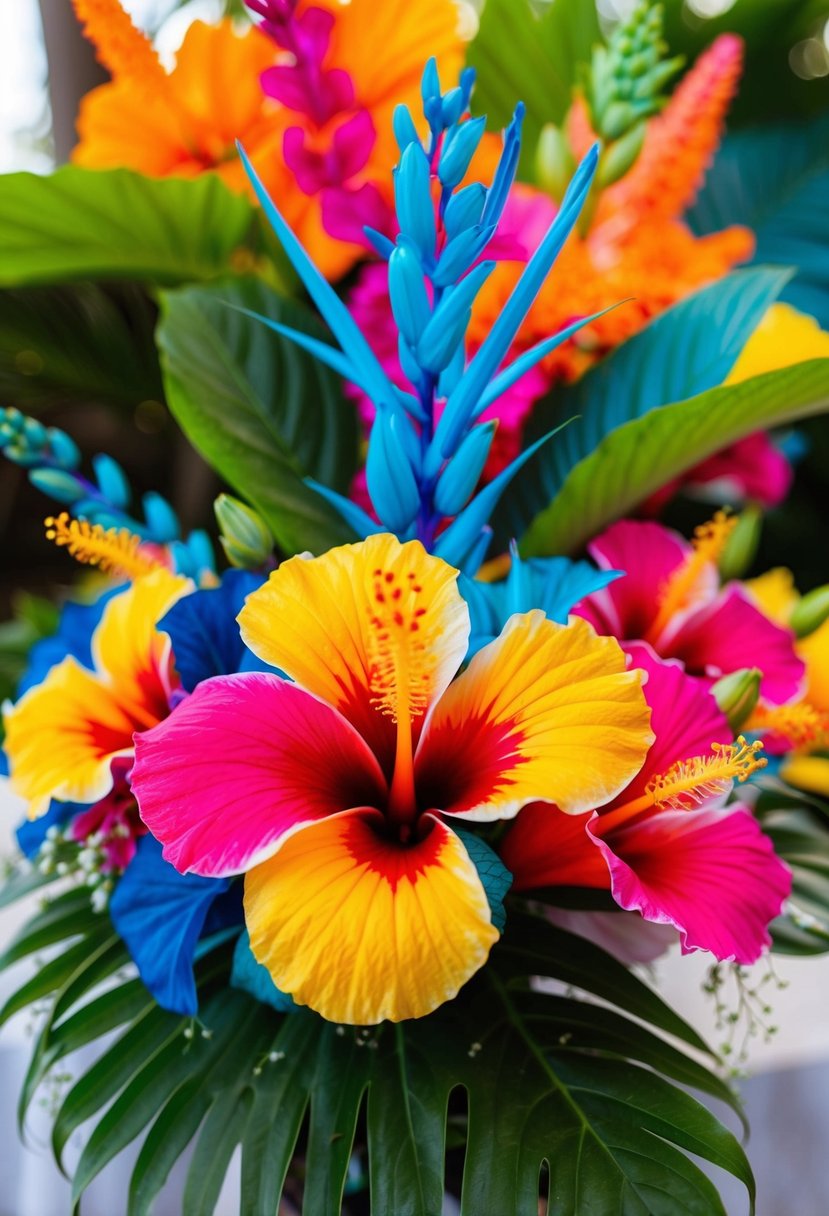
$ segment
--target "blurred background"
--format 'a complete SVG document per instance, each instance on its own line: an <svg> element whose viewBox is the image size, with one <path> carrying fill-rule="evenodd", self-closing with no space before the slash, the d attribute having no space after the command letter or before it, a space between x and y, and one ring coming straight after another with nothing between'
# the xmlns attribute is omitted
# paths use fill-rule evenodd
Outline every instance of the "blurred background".
<svg viewBox="0 0 829 1216"><path fill-rule="evenodd" d="M37 415L71 432L86 455L102 450L117 453L137 491L156 489L171 499L185 526L211 526L210 503L220 484L180 435L166 412L152 337L156 311L150 295L134 285L111 283L0 291L0 402ZM750 1149L760 1188L759 1216L825 1216L829 1191L829 1169L823 1145L829 1129L829 965L824 961L780 959L777 969L788 988L773 988L773 1021L782 1028L771 1044L751 1047L752 1078L744 1088L754 1133ZM735 31L746 40L746 74L729 120L731 131L761 122L804 121L829 107L829 0L666 0L666 32L671 51L692 60L720 31ZM79 98L106 77L78 29L69 0L4 0L0 5L0 172L47 173L70 155ZM73 572L65 557L43 540L42 518L49 508L15 465L0 463L0 698L11 693L24 654L40 625L38 596L64 584ZM757 567L787 563L804 591L827 579L826 515L829 502L829 424L824 418L802 426L803 450L789 503L767 516ZM12 1099L22 1075L24 1054L14 1049L27 1035L22 1022L6 1035L0 1061L0 1130L4 1147L0 1169L0 1216L51 1216L69 1211L67 1193L42 1144L30 1155L17 1152ZM135 22L154 36L164 57L173 56L192 20L213 20L238 5L220 0L122 0ZM724 1036L702 991L706 961L671 958L657 972L669 999L717 1043ZM109 1173L91 1193L89 1213L121 1216L124 1172ZM16 811L0 790L0 852L9 852ZM626 12L626 0L599 0L600 19L609 25ZM729 1216L747 1211L743 1197L723 1183ZM672 507L672 522L682 525L692 508L680 501ZM176 1216L175 1187L167 1208L159 1207L160 1216ZM7 939L12 921L0 918L0 939ZM233 1213L232 1188L222 1212ZM53 356L63 345L65 361Z"/></svg>

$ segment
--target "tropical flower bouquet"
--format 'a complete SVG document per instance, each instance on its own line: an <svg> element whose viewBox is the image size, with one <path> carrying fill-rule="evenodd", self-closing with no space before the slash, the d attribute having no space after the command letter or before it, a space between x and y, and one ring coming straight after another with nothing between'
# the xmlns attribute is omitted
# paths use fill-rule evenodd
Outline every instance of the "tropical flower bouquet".
<svg viewBox="0 0 829 1216"><path fill-rule="evenodd" d="M33 958L0 1018L33 1008L36 1026L19 1118L51 1079L58 1164L85 1130L72 1169L74 1202L123 1148L142 1138L123 1212L148 1214L179 1156L192 1152L181 1212L209 1216L241 1146L240 1212L437 1216L454 1197L465 1216L725 1213L703 1161L754 1185L740 1140L689 1089L741 1112L727 1062L660 996L643 967L671 948L710 955L713 989L775 951L822 953L829 939L829 590L799 594L787 570L755 570L763 513L787 497L797 445L787 427L829 405L826 281L813 281L817 228L794 250L743 215L733 164L786 177L787 207L812 172L819 122L784 162L739 139L714 160L741 67L742 41L725 33L688 68L666 51L660 8L645 3L603 37L591 4L554 3L544 16L491 0L468 48L452 0L379 6L367 0L247 0L253 23L194 24L170 67L113 0L73 0L111 80L83 100L75 162L46 178L0 178L1 281L35 317L83 295L92 310L63 309L51 339L94 351L115 305L159 313L152 347L139 325L131 329L181 430L228 487L193 531L158 492L136 497L118 459L81 452L68 431L10 404L0 422L2 452L52 502L44 537L80 567L56 623L31 630L2 718L9 787L28 807L0 900L41 899L1 959L4 969ZM509 18L511 42L527 50L527 96L496 135L482 113L498 79L500 31ZM694 507L687 537L666 522L679 500Z"/></svg>

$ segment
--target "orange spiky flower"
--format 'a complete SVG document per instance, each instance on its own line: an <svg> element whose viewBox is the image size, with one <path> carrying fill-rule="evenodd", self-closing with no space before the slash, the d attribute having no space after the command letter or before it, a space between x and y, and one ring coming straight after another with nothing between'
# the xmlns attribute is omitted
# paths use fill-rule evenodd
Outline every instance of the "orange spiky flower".
<svg viewBox="0 0 829 1216"><path fill-rule="evenodd" d="M117 0L72 0L74 10L86 36L94 45L97 59L113 78L129 79L134 84L144 84L153 90L164 87L166 75L150 40L135 25Z"/></svg>
<svg viewBox="0 0 829 1216"><path fill-rule="evenodd" d="M643 150L631 171L617 184L608 190L605 200L605 214L627 212L639 222L646 217L648 223L680 217L694 200L722 138L726 114L737 89L743 65L743 41L734 34L723 34L701 55L685 76L662 114L649 123Z"/></svg>

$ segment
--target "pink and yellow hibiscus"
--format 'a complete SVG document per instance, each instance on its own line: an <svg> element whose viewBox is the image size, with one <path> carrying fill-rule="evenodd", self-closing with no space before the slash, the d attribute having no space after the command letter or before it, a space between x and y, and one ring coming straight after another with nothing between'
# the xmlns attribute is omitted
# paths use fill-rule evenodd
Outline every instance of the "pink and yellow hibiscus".
<svg viewBox="0 0 829 1216"><path fill-rule="evenodd" d="M28 690L18 702L4 713L4 748L9 760L12 789L28 801L31 819L46 813L52 799L89 805L98 803L112 792L119 775L123 778L124 759L133 757L133 732L148 729L168 714L171 695L176 687L169 637L157 630L157 623L180 596L192 588L191 582L159 566L108 601L92 638L93 670L89 670L70 655L51 669L42 683Z"/></svg>
<svg viewBox="0 0 829 1216"><path fill-rule="evenodd" d="M631 647L633 662L648 672L644 692L651 709L655 739L641 771L623 792L588 816L567 816L537 802L524 808L507 831L500 850L518 891L565 885L609 890L621 908L641 914L645 921L676 928L684 951L708 950L719 959L751 964L771 944L767 926L780 912L791 888L791 876L748 808L738 804L723 805L732 788L765 763L742 737L735 742L724 714L702 682L686 675L678 663L659 661L645 646Z"/></svg>
<svg viewBox="0 0 829 1216"><path fill-rule="evenodd" d="M245 913L253 952L281 990L333 1021L364 1024L422 1016L447 1000L483 965L498 934L480 877L453 824L483 822L514 816L525 803L543 798L574 814L613 796L637 772L651 739L639 672L627 670L617 642L597 637L585 622L557 626L538 611L518 616L454 678L466 655L470 629L469 611L456 586L457 572L415 542L380 534L313 559L292 558L249 596L239 618L243 640L258 656L290 677L254 673L206 680L162 723L137 737L133 784L142 817L177 870L215 877L245 873Z"/></svg>
<svg viewBox="0 0 829 1216"><path fill-rule="evenodd" d="M698 529L692 543L657 523L623 520L611 526L586 548L600 569L624 570L626 575L580 602L573 611L590 622L599 633L613 635L621 641L645 641L659 657L679 659L688 673L713 682L734 671L759 666L762 670L762 696L771 704L783 704L800 693L805 665L795 651L793 631L774 623L757 607L748 591L737 581L721 586L717 562L734 521L721 513Z"/></svg>

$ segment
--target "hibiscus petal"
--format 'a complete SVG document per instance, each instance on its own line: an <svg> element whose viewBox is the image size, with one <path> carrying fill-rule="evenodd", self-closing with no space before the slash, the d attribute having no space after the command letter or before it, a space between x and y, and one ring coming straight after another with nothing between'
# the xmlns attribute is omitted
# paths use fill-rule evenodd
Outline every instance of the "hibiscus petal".
<svg viewBox="0 0 829 1216"><path fill-rule="evenodd" d="M620 521L609 528L588 546L588 552L601 570L625 570L626 575L586 598L574 611L594 625L597 631L623 638L645 637L656 616L660 594L673 572L682 564L690 547L675 533L655 523L636 521ZM708 590L712 596L717 588L714 582Z"/></svg>
<svg viewBox="0 0 829 1216"><path fill-rule="evenodd" d="M132 754L133 732L153 721L146 713L136 720L133 701L123 704L119 696L120 689L105 684L69 656L50 671L43 683L29 690L4 717L6 735L4 746L9 758L12 788L30 802L30 818L36 818L45 813L52 798L86 804L96 803L109 792L113 784L111 764L116 757Z"/></svg>
<svg viewBox="0 0 829 1216"><path fill-rule="evenodd" d="M566 815L556 807L540 802L534 802L523 808L508 827L499 847L500 856L513 877L513 889L518 891L557 886L576 886L607 890L610 886L608 867L594 840L586 832L589 815Z"/></svg>
<svg viewBox="0 0 829 1216"><path fill-rule="evenodd" d="M677 661L660 660L646 643L634 643L623 646L632 664L647 673L644 693L651 710L651 725L655 738L640 772L619 799L626 802L640 796L652 777L667 772L677 761L710 754L712 743L731 744L734 734L711 692L704 682L688 675Z"/></svg>
<svg viewBox="0 0 829 1216"><path fill-rule="evenodd" d="M285 672L303 687L340 711L359 731L385 763L391 760L396 735L391 715L383 713L384 671L393 672L396 696L419 699L421 713L441 695L465 657L469 634L469 612L456 586L457 571L439 559L429 555L417 540L402 544L391 534L377 534L360 543L338 547L315 559L296 557L280 565L264 586L250 595L238 619L244 641L261 659Z"/></svg>
<svg viewBox="0 0 829 1216"><path fill-rule="evenodd" d="M587 623L574 617L568 626L557 625L538 611L511 617L498 639L483 648L440 700L427 724L416 758L416 782L421 805L482 820L510 817L531 800L554 802L569 814L602 805L622 789L639 769L653 737L648 727L649 710L641 688L641 672L625 669L625 658L615 638L598 637Z"/></svg>
<svg viewBox="0 0 829 1216"><path fill-rule="evenodd" d="M647 920L675 926L679 930L683 951L708 950L721 960L749 965L771 944L767 926L778 915L791 890L791 873L775 854L770 840L764 835L750 811L741 806L731 806L724 810L665 811L639 823L609 831L603 840L601 817L593 819L588 828L603 852L611 872L611 890L616 901L625 909L639 911Z"/></svg>
<svg viewBox="0 0 829 1216"><path fill-rule="evenodd" d="M333 1022L366 1025L423 1016L456 995L462 985L482 966L499 934L493 925L486 895L474 866L457 836L442 822L427 816L428 835L407 847L382 834L383 817L364 809L312 824L288 838L273 857L246 875L245 912L254 955L269 971L278 988Z"/></svg>
<svg viewBox="0 0 829 1216"><path fill-rule="evenodd" d="M771 622L755 605L742 588L732 584L709 605L685 621L670 643L670 653L683 661L690 672L703 674L712 679L742 668L760 666L763 673L761 692L765 700L774 705L783 704L797 696L803 686L805 666L794 650L794 633Z"/></svg>
<svg viewBox="0 0 829 1216"><path fill-rule="evenodd" d="M159 568L134 582L130 587L107 602L92 639L92 655L95 668L100 677L108 682L123 705L128 708L138 725L150 726L166 715L171 684L170 639L156 628L158 622L179 598L193 588L191 581Z"/></svg>
<svg viewBox="0 0 829 1216"><path fill-rule="evenodd" d="M385 784L374 756L353 728L335 711L296 686L263 672L207 679L155 729L136 736L136 760L131 782L143 820L164 846L164 857L180 871L218 877L242 872L274 852L283 836L307 822L385 797Z"/></svg>

